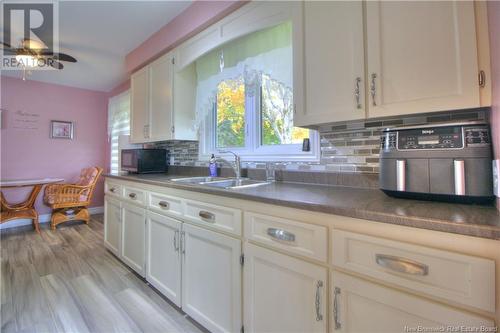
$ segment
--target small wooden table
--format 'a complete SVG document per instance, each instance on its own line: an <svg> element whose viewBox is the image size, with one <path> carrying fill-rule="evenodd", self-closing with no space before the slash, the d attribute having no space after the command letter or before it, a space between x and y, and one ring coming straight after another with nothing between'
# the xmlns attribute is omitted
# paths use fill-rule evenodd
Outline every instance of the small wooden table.
<svg viewBox="0 0 500 333"><path fill-rule="evenodd" d="M34 207L35 202L38 195L43 186L45 185L64 181L64 179L56 178L46 178L44 179L10 180L0 180L0 195L1 199L0 220L0 224L11 220L25 218L33 220L33 226L38 233L40 233L38 217L38 214ZM22 202L14 204L8 203L5 198L1 189L8 188L18 188L21 187L32 187L31 192L26 200Z"/></svg>

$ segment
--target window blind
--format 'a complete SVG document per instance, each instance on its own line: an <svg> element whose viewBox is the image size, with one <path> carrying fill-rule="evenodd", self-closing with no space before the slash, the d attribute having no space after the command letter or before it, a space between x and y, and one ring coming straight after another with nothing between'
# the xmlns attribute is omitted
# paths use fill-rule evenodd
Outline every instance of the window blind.
<svg viewBox="0 0 500 333"><path fill-rule="evenodd" d="M118 172L120 163L119 158L119 135L130 135L130 95L129 90L119 95L110 98L108 104L108 134L110 145L110 172Z"/></svg>

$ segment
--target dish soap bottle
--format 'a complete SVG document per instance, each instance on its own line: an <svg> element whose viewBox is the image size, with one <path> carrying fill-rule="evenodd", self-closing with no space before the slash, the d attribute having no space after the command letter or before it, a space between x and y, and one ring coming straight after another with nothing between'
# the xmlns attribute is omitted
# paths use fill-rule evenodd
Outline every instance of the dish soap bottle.
<svg viewBox="0 0 500 333"><path fill-rule="evenodd" d="M217 166L216 159L213 153L209 161L209 176L212 177L217 177Z"/></svg>

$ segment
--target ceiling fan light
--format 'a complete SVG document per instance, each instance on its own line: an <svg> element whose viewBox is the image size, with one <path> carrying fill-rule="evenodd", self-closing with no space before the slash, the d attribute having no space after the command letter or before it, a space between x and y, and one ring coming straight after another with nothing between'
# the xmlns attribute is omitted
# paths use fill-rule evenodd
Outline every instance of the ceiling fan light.
<svg viewBox="0 0 500 333"><path fill-rule="evenodd" d="M17 62L21 64L24 67L36 67L37 65L37 60L35 56L23 54L19 54L15 56Z"/></svg>

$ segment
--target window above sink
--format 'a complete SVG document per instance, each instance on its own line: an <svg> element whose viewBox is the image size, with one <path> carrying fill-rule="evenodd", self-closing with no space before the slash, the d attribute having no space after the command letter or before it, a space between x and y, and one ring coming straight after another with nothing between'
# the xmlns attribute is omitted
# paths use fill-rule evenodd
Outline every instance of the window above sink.
<svg viewBox="0 0 500 333"><path fill-rule="evenodd" d="M287 20L274 26L257 31L231 41L198 58L194 63L196 74L196 99L197 121L200 127L200 159L205 160L220 149L230 149L240 155L244 161L279 161L290 160L317 161L319 157L319 141L316 131L294 126L293 61L293 21ZM310 151L302 151L303 139L310 139Z"/></svg>

